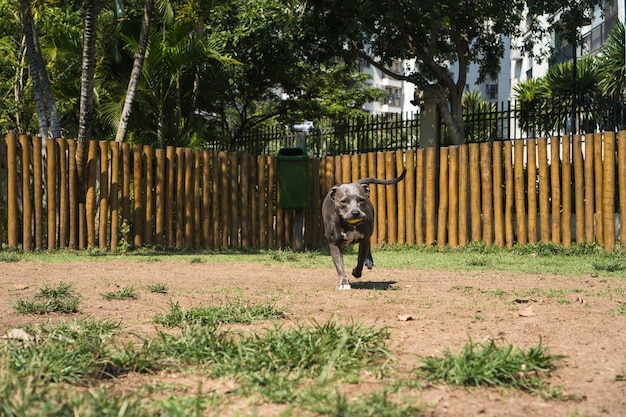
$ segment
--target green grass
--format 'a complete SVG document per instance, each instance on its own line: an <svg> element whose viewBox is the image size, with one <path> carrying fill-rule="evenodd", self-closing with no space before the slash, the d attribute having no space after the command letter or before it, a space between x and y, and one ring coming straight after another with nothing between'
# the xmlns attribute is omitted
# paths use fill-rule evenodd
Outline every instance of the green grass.
<svg viewBox="0 0 626 417"><path fill-rule="evenodd" d="M34 342L9 341L0 345L0 415L14 416L81 415L139 417L155 415L184 416L219 415L223 407L246 400L251 407L237 415L255 415L255 404L281 404L283 417L307 414L326 416L398 416L423 414L412 388L431 383L463 387L495 386L526 391L550 401L570 400L558 387L546 387L550 372L560 365L562 357L549 352L542 344L524 350L513 346L501 346L491 339L478 343L470 340L455 354L448 348L438 357L418 358L420 365L411 371L395 369L398 364L387 347L389 334L386 328L334 321L306 325L284 320L289 313L272 305L255 305L235 301L216 306L183 307L173 300L166 311L153 317L156 335L148 336L129 332L118 323L93 319L42 324L24 329L34 338ZM462 249L427 247L374 249L377 267L438 269L456 271L514 271L527 274L560 274L588 277L604 282L598 275L626 278L626 255L620 252L604 253L600 247L584 246L567 249L548 244L532 245L506 250L474 244ZM80 251L54 251L37 254L25 253L5 262L28 262L49 263L71 261L94 262L123 261L199 263L226 262L332 269L332 262L327 251L184 252L147 249L123 254ZM31 300L19 300L14 308L23 313L76 312L80 298L69 283L43 287ZM202 387L184 387L174 382L143 383L122 394L115 385L116 378L132 372L164 375L199 376L204 379L235 381L229 392L208 391ZM455 286L453 290L462 296L540 298L565 302L581 289L531 288L522 292L509 289L485 289L475 286ZM620 299L624 293L624 286L597 285L593 295ZM133 299L139 295L133 287L126 287L101 295L108 299ZM350 395L351 385L376 379L376 387L370 392ZM165 283L147 285L149 293L168 294ZM356 263L356 248L347 249L346 263ZM618 304L612 315L626 315L623 304ZM68 308L58 306L59 300L75 300ZM473 320L486 320L478 312ZM615 379L625 378L623 370Z"/></svg>
<svg viewBox="0 0 626 417"><path fill-rule="evenodd" d="M167 284L161 283L154 283L156 284L152 284L148 285L148 289L150 293L166 294L168 293L168 289Z"/></svg>
<svg viewBox="0 0 626 417"><path fill-rule="evenodd" d="M428 246L395 247L373 248L373 256L377 266L383 268L416 268L458 271L484 271L487 267L490 271L517 272L531 274L599 275L622 277L626 278L626 252L618 250L606 253L602 247L593 245L577 245L567 249L550 243L515 246L511 249L504 249L477 243L471 243L462 248ZM112 260L147 261L179 261L189 264L219 262L246 263L255 263L265 265L290 265L300 268L332 268L332 263L327 248L317 251L295 252L291 250L261 250L217 252L213 251L186 252L178 250L159 251L152 247L140 250L127 252L122 255L112 252L105 252L95 255L87 251L62 250L37 253L19 253L19 261L24 262L51 263L81 260L88 262L104 262ZM356 263L357 247L349 247L345 250L347 264Z"/></svg>
<svg viewBox="0 0 626 417"><path fill-rule="evenodd" d="M132 287L123 287L118 290L102 293L101 295L103 299L111 301L112 300L133 300L138 298L139 294L137 290Z"/></svg>
<svg viewBox="0 0 626 417"><path fill-rule="evenodd" d="M152 321L167 327L179 327L185 325L192 325L211 326L219 324L226 324L233 323L248 324L256 321L283 318L284 312L271 306L263 305L251 306L240 304L230 304L220 307L202 307L182 308L178 302L171 302L169 311L155 316Z"/></svg>
<svg viewBox="0 0 626 417"><path fill-rule="evenodd" d="M505 346L500 346L492 339L479 343L469 340L457 355L453 353L449 349L445 349L441 357L429 357L421 359L421 366L417 368L416 374L427 381L465 387L496 386L510 387L532 392L545 388L542 376L556 368L563 357L551 354L541 343L525 351L511 345Z"/></svg>
<svg viewBox="0 0 626 417"><path fill-rule="evenodd" d="M69 314L77 312L80 301L80 297L69 283L60 282L55 286L46 285L40 289L36 295L30 299L19 299L13 307L18 312L24 314L39 314L58 313Z"/></svg>

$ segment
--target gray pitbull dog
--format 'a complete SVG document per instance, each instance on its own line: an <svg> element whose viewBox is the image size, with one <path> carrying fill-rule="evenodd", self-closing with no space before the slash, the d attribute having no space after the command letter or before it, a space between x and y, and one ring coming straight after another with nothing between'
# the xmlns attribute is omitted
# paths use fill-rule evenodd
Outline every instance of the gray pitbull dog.
<svg viewBox="0 0 626 417"><path fill-rule="evenodd" d="M374 216L374 207L369 198L370 192L369 184L378 184L387 185L396 184L404 178L406 170L396 179L384 180L373 178L364 178L352 183L346 183L333 186L327 194L322 205L322 214L325 230L325 236L329 245L330 252L339 278L338 290L349 290L351 287L344 269L342 246L359 243L358 259L356 267L352 271L352 275L356 278L361 278L364 264L370 270L374 265L371 250L370 238L373 232Z"/></svg>

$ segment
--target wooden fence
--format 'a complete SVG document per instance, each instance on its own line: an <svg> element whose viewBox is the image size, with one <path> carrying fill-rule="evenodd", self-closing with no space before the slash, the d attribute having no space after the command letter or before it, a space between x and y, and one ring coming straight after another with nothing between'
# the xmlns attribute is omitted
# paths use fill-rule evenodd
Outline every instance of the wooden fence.
<svg viewBox="0 0 626 417"><path fill-rule="evenodd" d="M275 156L169 147L164 149L102 141L90 142L86 200L78 201L74 140L7 135L0 145L0 248L21 248L26 251L65 248L115 250L153 245L161 248L216 249L282 248L293 245L296 210L280 208L277 187L279 175ZM473 241L503 247L540 241L569 246L574 242L602 244L607 251L613 250L617 241L626 244L626 231L619 214L626 206L626 176L626 131L464 145L447 147L335 156L309 160L309 184L310 208L303 210L303 246L313 249L325 245L320 214L321 201L331 185L364 177L393 178L406 167L406 179L395 186L373 185L371 197L377 211L373 244L461 246Z"/></svg>

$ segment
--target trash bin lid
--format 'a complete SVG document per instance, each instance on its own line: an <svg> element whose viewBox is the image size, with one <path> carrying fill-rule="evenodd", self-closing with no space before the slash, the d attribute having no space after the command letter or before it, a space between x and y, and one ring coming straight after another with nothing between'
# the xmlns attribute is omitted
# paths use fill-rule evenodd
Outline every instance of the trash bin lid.
<svg viewBox="0 0 626 417"><path fill-rule="evenodd" d="M282 157L280 156L290 157L307 156L305 149L297 147L287 147L279 149L277 157Z"/></svg>

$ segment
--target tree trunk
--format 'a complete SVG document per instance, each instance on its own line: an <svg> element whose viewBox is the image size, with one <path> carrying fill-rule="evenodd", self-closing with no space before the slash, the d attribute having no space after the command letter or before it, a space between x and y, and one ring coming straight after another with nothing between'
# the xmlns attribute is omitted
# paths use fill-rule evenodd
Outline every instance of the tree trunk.
<svg viewBox="0 0 626 417"><path fill-rule="evenodd" d="M89 142L92 128L95 66L96 40L97 12L96 0L84 0L83 4L84 20L83 49L82 69L78 134L77 139L76 161L78 184L79 202L85 202L86 170Z"/></svg>
<svg viewBox="0 0 626 417"><path fill-rule="evenodd" d="M23 32L26 39L26 53L28 58L33 86L33 91L35 100L35 104L39 127L39 134L42 139L48 138L48 123L46 113L46 107L42 92L40 72L46 68L39 68L39 61L36 57L36 51L34 37L34 22L29 0L20 0L20 4L23 23Z"/></svg>
<svg viewBox="0 0 626 417"><path fill-rule="evenodd" d="M130 117L139 79L141 73L149 39L150 25L153 6L153 0L146 0L139 41L137 51L135 56L122 112L115 139L116 142L123 142L127 131L128 121Z"/></svg>

